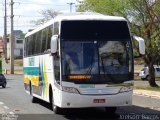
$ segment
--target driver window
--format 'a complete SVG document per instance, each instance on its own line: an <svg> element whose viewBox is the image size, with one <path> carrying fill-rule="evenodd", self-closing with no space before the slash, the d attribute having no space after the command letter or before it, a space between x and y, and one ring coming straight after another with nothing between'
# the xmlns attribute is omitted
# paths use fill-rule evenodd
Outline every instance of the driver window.
<svg viewBox="0 0 160 120"><path fill-rule="evenodd" d="M54 70L55 78L57 83L60 84L60 61L59 56L58 58L55 54L54 57Z"/></svg>

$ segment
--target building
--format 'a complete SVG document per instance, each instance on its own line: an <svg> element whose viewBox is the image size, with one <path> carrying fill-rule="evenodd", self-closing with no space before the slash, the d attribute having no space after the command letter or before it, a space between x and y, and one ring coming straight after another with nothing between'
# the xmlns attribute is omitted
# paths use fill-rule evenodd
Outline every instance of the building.
<svg viewBox="0 0 160 120"><path fill-rule="evenodd" d="M14 57L17 58L22 58L23 56L23 47L24 33L20 30L14 30ZM10 46L11 36L10 35L11 34L7 35L7 57L9 60L10 56Z"/></svg>

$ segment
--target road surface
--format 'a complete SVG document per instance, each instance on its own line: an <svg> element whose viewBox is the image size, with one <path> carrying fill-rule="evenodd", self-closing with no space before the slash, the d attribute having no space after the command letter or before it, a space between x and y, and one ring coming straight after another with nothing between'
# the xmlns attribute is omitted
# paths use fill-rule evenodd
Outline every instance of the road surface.
<svg viewBox="0 0 160 120"><path fill-rule="evenodd" d="M103 108L96 108L76 109L70 109L64 110L63 114L57 115L53 113L49 106L49 104L43 101L39 101L38 103L31 103L31 99L29 95L24 91L23 80L23 76L21 75L7 75L6 77L8 82L6 90L0 87L0 115L0 120L5 118L5 116L8 116L20 120L108 120L106 119L113 120L128 120L132 119L133 120L144 120L148 119L151 120L155 119L156 120L160 120L160 100L158 99L149 98L141 96L133 96L133 106L127 107L119 107L115 115L109 115L105 112Z"/></svg>

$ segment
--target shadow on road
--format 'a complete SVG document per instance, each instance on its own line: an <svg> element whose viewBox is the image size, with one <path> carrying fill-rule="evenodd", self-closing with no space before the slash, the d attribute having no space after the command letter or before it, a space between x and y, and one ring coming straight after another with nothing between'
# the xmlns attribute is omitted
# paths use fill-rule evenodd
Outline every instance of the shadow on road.
<svg viewBox="0 0 160 120"><path fill-rule="evenodd" d="M104 108L85 108L81 109L64 109L63 114L62 112L63 116L64 117L69 120L78 120L76 119L83 120L119 120L119 114L109 114L102 109Z"/></svg>
<svg viewBox="0 0 160 120"><path fill-rule="evenodd" d="M55 118L57 116L59 118L60 116L60 120L144 120L148 119L153 120L160 120L160 111L151 109L149 108L145 108L137 106L130 106L128 107L119 107L117 110L116 114L112 114L112 115L107 113L104 109L105 108L90 108L72 109L63 109L62 113L58 115L52 114L48 115L48 118L52 118L51 117ZM39 100L37 104L39 104L51 110L51 108L49 104L41 100ZM49 120L46 116L45 120ZM43 116L44 115L39 115L42 116ZM42 118L44 117L40 117Z"/></svg>
<svg viewBox="0 0 160 120"><path fill-rule="evenodd" d="M0 87L0 89L8 89L12 87L7 87L6 85L6 88Z"/></svg>

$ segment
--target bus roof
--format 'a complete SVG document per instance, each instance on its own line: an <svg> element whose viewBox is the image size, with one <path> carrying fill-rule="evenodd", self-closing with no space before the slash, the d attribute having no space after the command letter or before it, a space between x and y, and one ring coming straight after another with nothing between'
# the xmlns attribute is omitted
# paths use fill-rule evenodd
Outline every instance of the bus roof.
<svg viewBox="0 0 160 120"><path fill-rule="evenodd" d="M114 16L110 16L97 13L83 12L77 12L77 13L61 14L57 16L53 19L52 19L49 21L45 23L39 27L30 32L27 33L25 37L26 37L32 34L37 32L38 31L43 29L47 26L48 26L52 25L56 20L56 22L60 21L58 22L62 21L66 21L69 20L67 21L74 20L99 20L114 21L126 21L126 19L122 17Z"/></svg>
<svg viewBox="0 0 160 120"><path fill-rule="evenodd" d="M113 20L123 21L126 19L122 17L112 16L111 16L95 13L74 13L72 14L63 14L56 17L54 18L58 21L69 20L110 20L113 21L111 20L115 21Z"/></svg>

